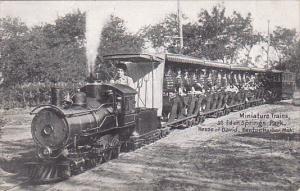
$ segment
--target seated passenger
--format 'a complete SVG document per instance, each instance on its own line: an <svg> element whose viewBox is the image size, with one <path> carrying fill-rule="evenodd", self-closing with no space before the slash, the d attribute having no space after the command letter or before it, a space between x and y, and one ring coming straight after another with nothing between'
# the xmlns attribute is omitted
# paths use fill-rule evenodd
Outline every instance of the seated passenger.
<svg viewBox="0 0 300 191"><path fill-rule="evenodd" d="M192 82L190 77L189 74L188 70L186 70L185 69L183 79L182 78L183 82L184 89L183 87L184 93L191 93L192 89Z"/></svg>
<svg viewBox="0 0 300 191"><path fill-rule="evenodd" d="M250 81L251 77L250 73L248 72L246 72L246 76L245 79L246 79L245 83L248 83Z"/></svg>
<svg viewBox="0 0 300 191"><path fill-rule="evenodd" d="M254 83L254 79L251 79L249 82L249 90L256 90L256 87Z"/></svg>
<svg viewBox="0 0 300 191"><path fill-rule="evenodd" d="M164 78L163 87L165 92L175 92L174 78L173 74L174 75L170 66L167 70L167 71L164 76Z"/></svg>
<svg viewBox="0 0 300 191"><path fill-rule="evenodd" d="M231 73L230 72L226 72L225 75L225 76L227 83L225 89L231 82L232 84Z"/></svg>
<svg viewBox="0 0 300 191"><path fill-rule="evenodd" d="M212 70L210 74L212 75L210 75L211 77L211 89L210 89L212 93L214 93L218 91L218 86L219 88L218 83L218 75L216 70Z"/></svg>
<svg viewBox="0 0 300 191"><path fill-rule="evenodd" d="M221 76L221 89L224 90L226 89L228 83L227 79L226 74L223 70Z"/></svg>
<svg viewBox="0 0 300 191"><path fill-rule="evenodd" d="M243 72L239 75L241 75L241 81L243 85L246 81L245 77L245 73Z"/></svg>
<svg viewBox="0 0 300 191"><path fill-rule="evenodd" d="M204 94L205 92L205 90L203 84L203 79L204 81L203 76L204 74L201 69L199 73L197 69L196 72L193 73L192 80L192 90L194 93L195 94ZM199 74L197 78L197 73Z"/></svg>
<svg viewBox="0 0 300 191"><path fill-rule="evenodd" d="M207 75L205 79L205 82L204 83L206 87L206 91L209 92L213 91L212 90L213 84L214 86L212 78L212 73L207 70Z"/></svg>
<svg viewBox="0 0 300 191"><path fill-rule="evenodd" d="M239 89L232 83L228 83L230 84L226 87L225 92L229 92L238 93L239 91Z"/></svg>
<svg viewBox="0 0 300 191"><path fill-rule="evenodd" d="M236 76L237 82L238 84L242 84L242 80L241 73L240 71L238 72L237 72Z"/></svg>
<svg viewBox="0 0 300 191"><path fill-rule="evenodd" d="M244 73L240 72L238 74L238 87L239 89L243 89L244 79L243 78L243 74Z"/></svg>
<svg viewBox="0 0 300 191"><path fill-rule="evenodd" d="M235 73L232 71L231 70L230 77L230 83L234 85L236 85L237 84L235 76Z"/></svg>
<svg viewBox="0 0 300 191"><path fill-rule="evenodd" d="M212 93L216 93L218 90L219 86L216 84L218 83L214 83L211 88L210 90Z"/></svg>
<svg viewBox="0 0 300 191"><path fill-rule="evenodd" d="M234 74L234 80L235 84L234 84L237 88L241 89L241 83L239 77L239 75L236 71Z"/></svg>
<svg viewBox="0 0 300 191"><path fill-rule="evenodd" d="M200 82L203 86L204 85L207 72L207 70L205 69L201 69L198 73L198 78L199 84Z"/></svg>
<svg viewBox="0 0 300 191"><path fill-rule="evenodd" d="M263 83L261 81L257 81L259 82L255 83L256 87L256 89L259 89L263 88Z"/></svg>
<svg viewBox="0 0 300 191"><path fill-rule="evenodd" d="M217 85L216 89L217 87L217 91L222 91L222 86L223 88L222 84L223 80L222 82L222 75L223 71L219 71L217 75L217 80L216 87Z"/></svg>
<svg viewBox="0 0 300 191"><path fill-rule="evenodd" d="M116 65L117 69L117 74L114 79L111 80L110 83L121 84L130 86L131 88L135 88L134 85L132 78L126 75L125 74L126 70L127 72L127 68L126 64L122 63L120 63Z"/></svg>
<svg viewBox="0 0 300 191"><path fill-rule="evenodd" d="M178 69L177 71L177 75L175 79L175 83L176 93L177 91L178 95L183 96L187 95L184 93L186 91L184 86L182 77L181 73L181 69Z"/></svg>
<svg viewBox="0 0 300 191"><path fill-rule="evenodd" d="M246 90L250 90L250 86L249 82L245 82L247 83L244 83L243 88L242 86L243 90L248 91Z"/></svg>

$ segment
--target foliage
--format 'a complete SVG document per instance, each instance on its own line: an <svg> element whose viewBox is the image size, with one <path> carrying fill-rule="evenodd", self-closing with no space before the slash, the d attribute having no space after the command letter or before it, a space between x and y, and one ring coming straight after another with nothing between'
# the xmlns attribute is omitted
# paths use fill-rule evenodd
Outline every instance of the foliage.
<svg viewBox="0 0 300 191"><path fill-rule="evenodd" d="M278 59L279 60L272 60L272 62L276 69L282 70L286 70L297 73L296 79L297 85L299 88L300 80L300 40L298 35L297 34L295 29L291 29L279 27L276 27L276 28L270 36L270 45L275 49Z"/></svg>
<svg viewBox="0 0 300 191"><path fill-rule="evenodd" d="M195 44L199 46L192 49L196 51L190 51L187 45L186 51L196 56L208 58L214 60L220 59L224 60L229 48L226 49L226 45L230 42L229 41L230 36L227 35L228 31L226 28L229 24L229 18L225 17L225 8L220 6L214 6L210 14L206 9L201 11L198 16L198 21L195 25L197 33L197 44ZM191 39L187 39L188 42L193 40L193 35Z"/></svg>
<svg viewBox="0 0 300 191"><path fill-rule="evenodd" d="M3 71L5 80L3 85L7 87L18 84L41 81L79 81L84 79L86 75L86 67L84 43L85 37L85 14L78 11L58 18L54 25L48 24L41 26L35 26L30 29L18 19L8 18L1 19L0 25L1 37L0 45L1 51L0 63Z"/></svg>
<svg viewBox="0 0 300 191"><path fill-rule="evenodd" d="M32 105L30 100L39 100L35 102L42 102L48 99L35 97L40 94L39 90L44 91L44 86L40 87L36 83L62 82L75 85L85 80L87 76L87 66L85 52L85 36L86 14L78 10L62 17L58 17L53 24L40 25L29 28L20 19L8 17L0 19L0 70L3 74L4 80L0 87L0 93L2 105L7 103L16 106L25 106ZM250 53L254 46L268 40L253 30L251 14L244 16L235 11L227 17L225 6L217 5L210 11L200 10L197 22L190 22L183 25L183 32L184 44L183 53L189 55L232 63L237 62L241 65L246 66L253 65ZM97 65L96 69L102 80L108 80L114 76L115 69L113 65L102 60L103 55L119 53L139 53L143 51L145 40L150 41L154 48L166 48L169 52L178 53L178 43L179 45L177 15L172 13L168 15L158 24L143 27L137 34L130 33L126 27L123 19L112 15L102 30L100 45L98 50ZM295 29L277 27L270 37L270 44L276 51L279 61L273 61L277 69L286 69L300 73L300 41ZM242 59L238 59L242 53Z"/></svg>
<svg viewBox="0 0 300 191"><path fill-rule="evenodd" d="M101 35L101 39L100 44L98 51L98 55L100 56L109 54L122 53L136 53L141 52L143 45L144 42L142 37L136 34L133 34L128 32L126 27L125 26L125 21L122 19L113 15L110 15L110 18L103 28Z"/></svg>
<svg viewBox="0 0 300 191"><path fill-rule="evenodd" d="M282 70L288 69L294 71L295 71L295 68L299 73L299 66L294 65L299 62L299 42L295 29L289 29L280 27L276 27L276 28L270 36L270 46L271 46L275 49L278 59L275 63L277 69L284 69Z"/></svg>
<svg viewBox="0 0 300 191"><path fill-rule="evenodd" d="M173 50L178 45L179 41L179 37L178 22L177 15L173 13L172 13L168 15L162 21L155 25L151 25L145 26L141 29L140 33L141 33L143 37L150 41L155 48L164 47L166 47L169 51L174 52L174 53L179 51Z"/></svg>
<svg viewBox="0 0 300 191"><path fill-rule="evenodd" d="M55 24L47 24L28 28L20 19L7 17L0 19L0 68L4 77L4 81L0 88L2 104L18 106L25 106L29 104L29 100L33 97L37 95L35 89L31 84L43 82L47 83L51 81L58 81L76 83L83 81L86 77L87 70L84 44L85 42L85 13L77 11L56 19ZM21 87L27 86L28 91ZM22 103L21 105L15 103Z"/></svg>
<svg viewBox="0 0 300 191"><path fill-rule="evenodd" d="M54 81L62 81L66 82L73 81L83 81L86 77L87 71L85 51L84 45L85 41L85 13L81 13L78 9L77 12L65 15L64 17L59 18L55 21L55 25L51 25L49 24L43 27L42 33L45 38L44 41L46 43L46 47L51 49L50 50L44 50L45 56L40 58L45 60L47 62L44 67L48 68L48 74L47 79Z"/></svg>
<svg viewBox="0 0 300 191"><path fill-rule="evenodd" d="M226 8L220 5L218 5L213 7L212 11L210 12L206 10L201 10L198 16L198 21L193 23L190 22L183 25L183 30L184 48L183 53L186 54L213 60L221 60L224 62L234 62L238 53L241 49L246 49L245 62L245 66L250 60L250 52L253 46L262 40L261 35L253 31L252 22L252 18L250 13L244 17L239 13L235 11L229 16L225 16ZM149 26L143 28L143 35L150 40L155 48L165 46L169 51L176 43L180 42L176 38L178 35L177 18L176 14L169 14L163 21L155 25Z"/></svg>
<svg viewBox="0 0 300 191"><path fill-rule="evenodd" d="M0 91L0 109L9 109L19 107L17 108L24 107L34 107L39 105L40 104L48 104L50 101L50 88L54 86L53 85L52 83L43 83L37 82L39 83L28 83L21 85L17 85L9 86L11 87L4 90L6 91ZM56 84L56 86L64 90L64 93L68 92L72 95L76 92L78 88L82 87L82 83L65 83L59 82L61 83ZM63 94L63 96L66 96L66 94Z"/></svg>
<svg viewBox="0 0 300 191"><path fill-rule="evenodd" d="M144 45L144 41L141 35L131 33L127 31L124 20L120 18L110 14L110 18L103 28L101 35L101 39L100 44L98 51L98 56L96 62L97 67L96 69L100 76L102 80L109 80L113 76L114 68L110 63L104 63L101 59L102 56L105 55L120 53L140 53Z"/></svg>
<svg viewBox="0 0 300 191"><path fill-rule="evenodd" d="M0 54L0 67L3 72L4 81L2 86L8 86L13 83L17 82L21 82L25 80L28 76L24 70L26 68L26 64L24 61L25 56L24 37L28 32L29 30L25 24L18 19L14 18L7 17L0 19L0 49L1 47Z"/></svg>
<svg viewBox="0 0 300 191"><path fill-rule="evenodd" d="M226 8L220 5L218 5L213 7L211 13L206 10L201 11L198 17L198 22L193 24L189 24L190 30L195 31L187 39L187 47L185 52L190 53L196 56L203 57L208 59L217 60L222 60L223 62L227 62L232 63L236 61L236 57L238 53L241 49L247 49L247 63L248 61L250 52L253 46L261 40L260 35L253 31L252 22L252 18L250 12L245 18L239 13L235 11L229 16L225 16Z"/></svg>
<svg viewBox="0 0 300 191"><path fill-rule="evenodd" d="M55 36L60 37L61 41L60 43L64 42L66 44L73 43L78 44L81 46L85 45L84 44L85 36L86 14L87 13L83 13L78 10L76 12L67 14L63 17L58 18L55 22L55 30L57 34L58 35Z"/></svg>

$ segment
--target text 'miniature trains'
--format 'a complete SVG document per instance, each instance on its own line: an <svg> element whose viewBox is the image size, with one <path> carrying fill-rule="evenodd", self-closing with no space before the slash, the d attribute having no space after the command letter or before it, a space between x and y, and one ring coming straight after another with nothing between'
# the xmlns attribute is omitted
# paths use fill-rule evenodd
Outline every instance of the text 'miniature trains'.
<svg viewBox="0 0 300 191"><path fill-rule="evenodd" d="M231 111L238 110L291 97L295 86L295 74L290 72L284 72L276 70L267 70L255 68L239 67L216 63L182 55L170 54L159 55L139 54L119 54L104 56L105 60L119 66L117 78L110 83L101 83L96 81L81 88L79 92L74 95L71 102L63 105L58 90L54 91L51 104L38 106L31 113L36 115L33 119L31 128L33 138L37 146L37 155L36 160L26 164L31 180L35 182L45 182L61 180L105 161L118 157L119 152L131 150L152 142L168 134L171 128L182 126L187 127L201 123L208 117L217 117L227 114ZM123 73L126 69L128 77Z"/></svg>

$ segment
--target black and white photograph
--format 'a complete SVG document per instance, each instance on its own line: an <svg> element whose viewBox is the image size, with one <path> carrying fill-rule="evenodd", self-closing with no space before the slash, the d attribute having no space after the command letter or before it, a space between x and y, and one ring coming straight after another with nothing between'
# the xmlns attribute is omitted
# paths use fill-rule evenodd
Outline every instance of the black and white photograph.
<svg viewBox="0 0 300 191"><path fill-rule="evenodd" d="M300 0L222 0L147 0L133 1L129 0L109 1L0 1L0 191L300 191Z"/></svg>

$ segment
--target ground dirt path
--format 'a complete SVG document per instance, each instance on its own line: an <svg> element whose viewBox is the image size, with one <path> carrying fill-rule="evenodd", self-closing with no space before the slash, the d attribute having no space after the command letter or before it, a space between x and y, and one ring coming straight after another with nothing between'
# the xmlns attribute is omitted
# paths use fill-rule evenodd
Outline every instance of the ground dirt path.
<svg viewBox="0 0 300 191"><path fill-rule="evenodd" d="M138 190L168 190L172 191L177 190L271 190L298 190L300 186L300 140L299 136L300 118L300 107L296 107L286 103L281 103L272 105L263 105L232 113L217 119L212 118L208 119L201 125L182 130L175 130L165 138L130 153L122 153L119 158L106 163L88 171L56 184L37 186L24 184L17 185L21 180L14 182L14 178L8 179L10 184L3 188L10 190L44 190L57 191L64 190L68 191L83 190L123 190L127 191ZM282 120L284 125L279 124L279 119L246 119L251 122L246 129L257 128L259 123L266 123L265 127L269 129L292 129L291 132L281 131L274 134L266 133L255 133L243 131L243 125L231 125L226 123L241 121L241 113L250 114L258 113L263 114L287 114L288 118ZM278 122L278 126L269 124L271 120ZM229 132L221 132L223 131L234 130Z"/></svg>

